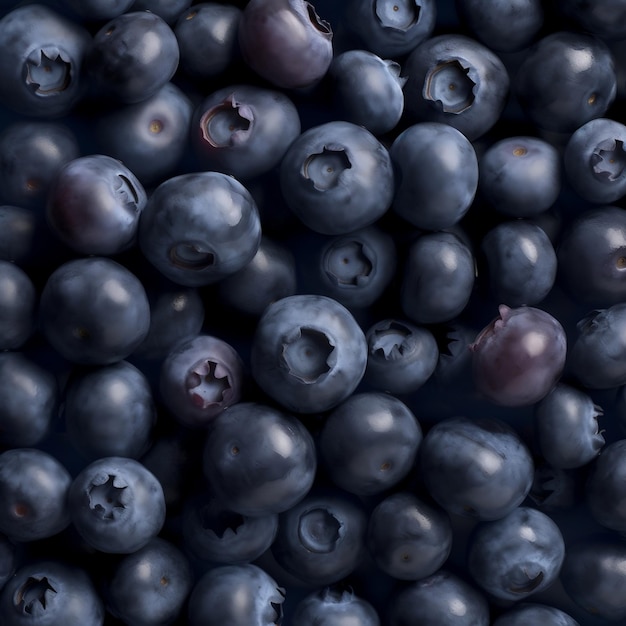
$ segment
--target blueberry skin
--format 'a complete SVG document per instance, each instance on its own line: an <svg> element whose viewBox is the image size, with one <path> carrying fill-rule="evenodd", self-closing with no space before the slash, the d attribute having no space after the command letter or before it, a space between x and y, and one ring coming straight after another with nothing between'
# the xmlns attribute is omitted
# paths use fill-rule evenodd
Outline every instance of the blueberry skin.
<svg viewBox="0 0 626 626"><path fill-rule="evenodd" d="M562 187L562 173L561 154L553 145L542 139L528 136L514 136L499 140L487 148L479 160L479 196L500 213L519 218L536 216L546 211L556 202Z"/></svg>
<svg viewBox="0 0 626 626"><path fill-rule="evenodd" d="M423 41L430 37L435 27L437 18L437 3L433 0L412 0L399 5L383 0L354 0L347 4L343 14L345 25L358 39L365 48L382 57L399 57L408 53Z"/></svg>
<svg viewBox="0 0 626 626"><path fill-rule="evenodd" d="M544 21L544 10L540 0L515 0L511 2L503 2L499 0L456 0L455 6L460 18L463 23L478 40L492 50L498 52L513 52L522 50L531 44L542 28Z"/></svg>
<svg viewBox="0 0 626 626"><path fill-rule="evenodd" d="M323 296L303 294L286 297L270 305L259 320L252 343L250 359L252 374L258 385L269 395L287 409L300 413L313 413L329 410L347 398L356 388L364 375L367 363L367 344L362 330L350 312L334 299Z"/></svg>
<svg viewBox="0 0 626 626"><path fill-rule="evenodd" d="M626 8L621 1L605 0L597 0L592 3L588 3L583 0L560 0L557 4L558 8L568 17L574 20L580 28L605 40L620 40L626 36L624 21L626 17Z"/></svg>
<svg viewBox="0 0 626 626"><path fill-rule="evenodd" d="M370 225L383 216L391 205L394 192L394 171L389 153L381 142L365 128L346 121L335 120L306 130L292 143L283 158L280 169L280 186L287 205L304 224L312 230L326 235L336 235L348 233ZM342 211L336 211L338 206L342 207Z"/></svg>
<svg viewBox="0 0 626 626"><path fill-rule="evenodd" d="M242 515L229 510L227 502L221 502L205 493L189 499L184 505L182 521L182 534L184 548L191 557L210 564L240 564L252 562L269 549L275 538L278 527L278 513L272 513L256 516Z"/></svg>
<svg viewBox="0 0 626 626"><path fill-rule="evenodd" d="M568 362L573 374L584 387L591 389L606 389L626 384L626 367L624 361L624 356L626 349L626 303L620 303L605 309L592 311L578 322L577 329L568 357Z"/></svg>
<svg viewBox="0 0 626 626"><path fill-rule="evenodd" d="M20 348L29 338L34 330L37 305L37 293L34 285L27 273L18 266L8 261L1 260L0 265L0 350L14 350Z"/></svg>
<svg viewBox="0 0 626 626"><path fill-rule="evenodd" d="M243 373L243 361L235 349L228 343L217 337L205 334L199 335L178 345L167 356L161 364L159 386L161 398L176 420L188 427L200 427L207 426L222 412L239 401L242 395Z"/></svg>
<svg viewBox="0 0 626 626"><path fill-rule="evenodd" d="M77 158L65 164L57 173L50 186L46 206L46 218L51 229L64 244L80 254L108 256L127 250L135 245L140 216L147 202L147 195L141 183L131 170L119 160L103 154L95 154Z"/></svg>
<svg viewBox="0 0 626 626"><path fill-rule="evenodd" d="M431 331L401 319L385 319L375 323L365 332L368 349L366 371L363 379L375 389L395 394L408 394L416 391L431 377L437 366L439 355L437 343Z"/></svg>
<svg viewBox="0 0 626 626"><path fill-rule="evenodd" d="M263 235L256 253L250 262L238 271L222 279L218 285L220 300L238 311L251 316L260 317L270 304L285 297L295 295L298 288L298 283L295 258L291 250L286 246Z"/></svg>
<svg viewBox="0 0 626 626"><path fill-rule="evenodd" d="M218 76L227 70L239 55L238 38L238 29L242 11L234 5L225 5L215 2L202 2L191 7L180 15L174 26L174 32L177 38L180 52L180 68L190 76L201 79L209 79Z"/></svg>
<svg viewBox="0 0 626 626"><path fill-rule="evenodd" d="M430 494L448 513L483 520L495 520L504 517L523 502L533 483L534 465L529 450L519 436L503 421L492 419L471 419L461 417L443 419L428 431L420 447L419 472Z"/></svg>
<svg viewBox="0 0 626 626"><path fill-rule="evenodd" d="M58 403L58 386L54 375L21 352L1 352L0 357L0 444L9 447L32 447L40 443L48 434L56 414Z"/></svg>
<svg viewBox="0 0 626 626"><path fill-rule="evenodd" d="M626 297L626 274L624 270L626 263L626 214L623 209L615 206L603 206L586 210L570 223L560 237L557 250L560 283L576 300L589 306L606 307L623 301Z"/></svg>
<svg viewBox="0 0 626 626"><path fill-rule="evenodd" d="M129 626L160 626L173 623L183 611L184 604L194 585L194 579L190 563L186 557L173 543L157 537L136 552L125 556L118 562L107 586L106 605L110 612Z"/></svg>
<svg viewBox="0 0 626 626"><path fill-rule="evenodd" d="M423 436L420 424L408 406L393 396L381 393L364 392L352 395L338 406L327 416L318 438L317 447L320 458L333 482L346 491L362 496L379 494L399 483L411 470L415 462Z"/></svg>
<svg viewBox="0 0 626 626"><path fill-rule="evenodd" d="M144 10L149 11L159 16L169 24L172 25L181 15L185 11L190 7L192 0L135 0L131 8L134 10Z"/></svg>
<svg viewBox="0 0 626 626"><path fill-rule="evenodd" d="M396 185L392 207L395 212L414 226L427 230L444 230L456 224L468 211L474 199L478 186L478 161L475 150L469 140L459 131L447 124L435 122L423 122L410 126L396 137L389 150L396 176Z"/></svg>
<svg viewBox="0 0 626 626"><path fill-rule="evenodd" d="M613 621L623 620L626 616L626 602L624 596L615 590L622 588L626 581L626 544L621 536L612 535L590 535L569 544L561 571L560 580L567 594L575 604L597 618Z"/></svg>
<svg viewBox="0 0 626 626"><path fill-rule="evenodd" d="M135 0L62 0L62 3L72 9L80 19L90 21L105 20L109 20L129 10L133 4Z"/></svg>
<svg viewBox="0 0 626 626"><path fill-rule="evenodd" d="M220 171L240 179L248 179L266 173L278 165L288 148L301 132L300 118L296 106L288 96L277 90L239 83L221 88L207 96L195 109L191 125L191 144L203 169Z"/></svg>
<svg viewBox="0 0 626 626"><path fill-rule="evenodd" d="M272 554L280 566L305 584L320 587L336 583L349 575L357 568L365 554L365 540L368 516L364 507L357 498L339 490L309 493L303 500L280 515L277 536L271 548Z"/></svg>
<svg viewBox="0 0 626 626"><path fill-rule="evenodd" d="M626 475L626 440L620 439L607 445L592 464L585 488L586 502L593 517L602 525L612 530L622 533L626 530L626 492L623 486L623 482Z"/></svg>
<svg viewBox="0 0 626 626"><path fill-rule="evenodd" d="M83 73L91 40L89 32L79 24L68 19L56 11L42 4L32 4L14 8L0 20L0 55L2 61L0 68L0 101L8 107L23 115L49 118L60 117L69 113L83 96L85 82Z"/></svg>
<svg viewBox="0 0 626 626"><path fill-rule="evenodd" d="M139 458L149 447L157 417L156 408L149 381L141 371L127 361L121 362L80 372L75 378L71 378L66 388L63 409L65 423L70 440L83 457L90 461L103 457L116 456Z"/></svg>
<svg viewBox="0 0 626 626"><path fill-rule="evenodd" d="M152 96L173 77L177 69L180 57L177 40L173 31L163 19L154 13L139 10L126 12L114 18L104 25L95 33L87 62L87 69L97 92L109 99L127 104L139 102Z"/></svg>
<svg viewBox="0 0 626 626"><path fill-rule="evenodd" d="M493 623L493 626L525 626L530 623L535 624L541 623L545 626L580 626L579 622L575 620L568 614L554 607L532 602L534 603L522 603L508 610L497 618Z"/></svg>
<svg viewBox="0 0 626 626"><path fill-rule="evenodd" d="M430 576L403 586L397 590L389 603L386 614L388 626L404 626L408 624L419 626L430 624L438 624L438 626L489 626L490 622L488 602L482 592L453 573L442 569Z"/></svg>
<svg viewBox="0 0 626 626"><path fill-rule="evenodd" d="M597 418L603 414L602 409L594 403L590 396L573 387L559 382L552 391L535 406L534 413L535 434L542 455L553 467L569 469L583 466L597 457L605 443L605 439L599 429Z"/></svg>
<svg viewBox="0 0 626 626"><path fill-rule="evenodd" d="M244 59L254 72L274 85L282 88L291 89L308 87L316 83L326 74L333 57L333 32L329 23L319 17L311 4L302 0L252 0L246 4L239 22L238 36L241 52Z"/></svg>
<svg viewBox="0 0 626 626"><path fill-rule="evenodd" d="M557 382L565 366L567 350L567 339L564 328L557 319L542 309L526 306L512 308L500 304L498 316L480 332L471 346L473 377L477 390L491 403L504 406L526 406L536 403L548 394Z"/></svg>
<svg viewBox="0 0 626 626"><path fill-rule="evenodd" d="M404 88L406 113L415 121L444 123L454 127L472 141L485 134L498 120L504 108L509 91L510 80L505 66L496 54L478 41L464 35L450 33L429 38L414 49L407 58L403 66L403 74L408 77Z"/></svg>
<svg viewBox="0 0 626 626"><path fill-rule="evenodd" d="M491 297L498 302L514 307L537 304L546 298L554 286L557 274L557 255L548 236L542 228L528 221L516 220L502 222L489 231L481 240L481 248L486 264Z"/></svg>
<svg viewBox="0 0 626 626"><path fill-rule="evenodd" d="M300 626L380 626L380 619L374 607L368 602L355 594L352 590L335 587L324 587L305 596L297 605L292 620Z"/></svg>
<svg viewBox="0 0 626 626"><path fill-rule="evenodd" d="M482 522L476 526L469 540L467 558L467 568L473 578L490 596L503 600L517 601L547 589L557 580L565 555L565 543L559 527L549 516L535 509L527 507L518 507L504 517L494 521Z"/></svg>
<svg viewBox="0 0 626 626"><path fill-rule="evenodd" d="M605 43L591 35L564 31L547 34L529 49L516 74L513 84L516 97L530 121L543 129L560 133L570 133L592 119L602 117L616 97L616 75L613 57Z"/></svg>
<svg viewBox="0 0 626 626"><path fill-rule="evenodd" d="M285 511L300 501L307 494L313 483L317 466L315 446L312 437L301 422L296 418L272 407L253 402L239 402L215 418L208 430L203 452L203 471L216 498L227 505L229 509L242 515L258 516Z"/></svg>
<svg viewBox="0 0 626 626"><path fill-rule="evenodd" d="M4 587L7 582L12 578L16 570L18 561L17 556L17 546L7 538L0 535L0 590Z"/></svg>
<svg viewBox="0 0 626 626"><path fill-rule="evenodd" d="M607 204L615 202L626 194L626 154L624 146L626 139L626 126L614 120L600 117L587 122L574 131L567 142L563 156L564 168L569 182L579 196L590 202L601 204Z"/></svg>
<svg viewBox="0 0 626 626"><path fill-rule="evenodd" d="M138 241L141 251L151 264L166 277L176 283L191 287L197 287L214 283L244 267L253 258L259 247L261 236L261 224L257 206L249 191L236 179L220 172L199 172L179 175L164 181L152 193L140 219Z"/></svg>
<svg viewBox="0 0 626 626"><path fill-rule="evenodd" d="M402 580L418 580L432 575L444 565L451 551L453 539L453 532L449 516L441 509L420 499L411 493L401 491L389 495L375 507L369 518L366 544L370 554L380 569L394 578Z"/></svg>
<svg viewBox="0 0 626 626"><path fill-rule="evenodd" d="M42 290L39 311L41 328L48 342L67 360L77 363L96 365L111 364L126 358L141 344L148 332L150 321L149 303L144 289L137 277L119 263L103 257L89 257L66 262L53 271Z"/></svg>
<svg viewBox="0 0 626 626"><path fill-rule="evenodd" d="M393 130L399 122L404 111L404 94L402 89L406 79L400 75L401 67L399 63L381 58L368 50L356 50L352 49L335 56L329 70L329 76L332 87L335 106L341 111L343 119L366 128L373 134L378 136Z"/></svg>
<svg viewBox="0 0 626 626"><path fill-rule="evenodd" d="M53 456L41 450L33 448L12 448L0 454L0 499L3 504L0 516L0 531L13 541L26 542L52 537L66 528L70 522L70 513L67 500L72 478L66 468Z"/></svg>
<svg viewBox="0 0 626 626"><path fill-rule="evenodd" d="M447 322L459 316L467 305L473 292L476 274L474 255L469 247L456 234L449 232L436 232L421 234L410 247L405 262L401 288L401 309L409 319L418 324L433 324Z"/></svg>
<svg viewBox="0 0 626 626"><path fill-rule="evenodd" d="M193 107L191 100L183 91L171 82L167 82L155 93L145 100L113 109L98 116L95 131L100 151L122 161L144 185L155 185L173 174L188 148L189 136Z"/></svg>
<svg viewBox="0 0 626 626"><path fill-rule="evenodd" d="M102 602L87 571L58 561L37 560L31 563L21 566L0 592L0 619L5 626L25 626L35 624L63 624L67 626L103 626L105 618L105 610Z"/></svg>
<svg viewBox="0 0 626 626"><path fill-rule="evenodd" d="M282 605L285 599L285 590L261 568L251 564L225 565L208 570L196 583L189 598L188 615L190 626L220 626L227 624L234 626L272 626L282 621Z"/></svg>
<svg viewBox="0 0 626 626"><path fill-rule="evenodd" d="M125 457L103 457L86 466L73 480L69 490L68 499L72 523L84 541L97 550L107 553L126 554L139 550L159 533L165 521L165 503L163 490L157 478L138 461Z"/></svg>
<svg viewBox="0 0 626 626"><path fill-rule="evenodd" d="M23 120L7 125L0 135L0 193L4 203L32 209L42 210L45 204L49 187L59 169L68 162L80 156L80 149L76 136L69 126L61 123L38 120Z"/></svg>

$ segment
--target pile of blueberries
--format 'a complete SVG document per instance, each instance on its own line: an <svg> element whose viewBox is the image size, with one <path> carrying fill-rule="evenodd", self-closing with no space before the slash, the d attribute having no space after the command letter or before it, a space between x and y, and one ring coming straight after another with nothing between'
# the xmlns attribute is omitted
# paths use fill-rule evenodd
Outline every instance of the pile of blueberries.
<svg viewBox="0 0 626 626"><path fill-rule="evenodd" d="M601 626L626 620L626 0L260 0L217 2L182 0L0 0L0 625L5 626L419 626Z"/></svg>

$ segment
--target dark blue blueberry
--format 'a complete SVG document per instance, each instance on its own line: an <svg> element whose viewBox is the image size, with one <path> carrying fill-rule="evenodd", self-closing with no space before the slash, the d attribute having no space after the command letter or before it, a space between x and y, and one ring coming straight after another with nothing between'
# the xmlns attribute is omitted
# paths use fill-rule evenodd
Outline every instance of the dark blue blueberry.
<svg viewBox="0 0 626 626"><path fill-rule="evenodd" d="M18 563L17 552L17 545L4 536L0 535L0 590L4 587L7 582L13 577Z"/></svg>
<svg viewBox="0 0 626 626"><path fill-rule="evenodd" d="M498 212L514 217L530 217L541 214L554 205L561 191L562 179L561 155L553 145L539 138L527 136L514 136L500 140L493 144L484 152L479 161L479 195Z"/></svg>
<svg viewBox="0 0 626 626"><path fill-rule="evenodd" d="M580 624L569 615L560 609L545 604L541 604L534 602L522 602L502 614L493 622L493 626L528 626L528 624L541 624L544 626L580 626Z"/></svg>
<svg viewBox="0 0 626 626"><path fill-rule="evenodd" d="M192 0L135 0L131 7L133 11L137 11L142 10L149 11L159 16L169 24L171 25L192 5Z"/></svg>
<svg viewBox="0 0 626 626"><path fill-rule="evenodd" d="M429 38L411 52L403 65L403 75L408 78L404 88L406 113L416 121L445 123L461 131L468 139L473 140L483 135L496 124L504 108L509 90L509 77L505 66L496 54L478 41L461 34L449 33Z"/></svg>
<svg viewBox="0 0 626 626"><path fill-rule="evenodd" d="M20 348L31 336L35 327L35 318L37 306L37 295L35 287L28 274L17 265L8 261L0 260L0 350L14 350Z"/></svg>
<svg viewBox="0 0 626 626"><path fill-rule="evenodd" d="M289 207L306 226L317 232L332 235L344 234L372 224L386 213L392 202L394 190L394 173L389 153L383 144L365 128L346 121L335 120L306 130L293 142L283 158L280 171L280 182L282 193Z"/></svg>
<svg viewBox="0 0 626 626"><path fill-rule="evenodd" d="M204 474L215 496L235 512L245 515L257 516L281 512L291 508L307 494L314 481L317 464L314 441L305 427L297 418L266 405L248 402L239 402L215 418L208 429L203 455Z"/></svg>
<svg viewBox="0 0 626 626"><path fill-rule="evenodd" d="M100 151L122 161L144 185L154 184L173 174L188 147L190 126L193 109L192 102L185 93L171 82L167 82L151 96L141 102L122 106L105 112L97 118L95 131Z"/></svg>
<svg viewBox="0 0 626 626"><path fill-rule="evenodd" d="M37 2L14 8L0 20L0 102L22 114L49 118L62 116L70 112L82 97L85 83L83 69L91 42L91 36L83 26L65 17L55 10Z"/></svg>
<svg viewBox="0 0 626 626"><path fill-rule="evenodd" d="M369 518L366 544L370 554L380 569L393 578L404 580L417 580L432 575L444 565L452 549L453 531L449 516L440 508L428 503L409 492L399 491L388 496L375 507Z"/></svg>
<svg viewBox="0 0 626 626"><path fill-rule="evenodd" d="M256 253L250 262L237 272L226 277L219 282L218 287L221 301L238 311L253 316L260 317L267 307L272 303L285 297L294 295L298 288L296 266L294 255L288 247L263 235Z"/></svg>
<svg viewBox="0 0 626 626"><path fill-rule="evenodd" d="M139 229L139 245L146 258L164 275L175 283L193 287L211 284L243 268L253 258L259 247L261 235L260 217L255 201L247 189L235 178L219 172L199 172L183 174L169 179L159 185L151 195L141 217ZM207 205L211 207L211 211L206 210Z"/></svg>
<svg viewBox="0 0 626 626"><path fill-rule="evenodd" d="M602 409L594 403L590 396L573 387L559 382L552 391L535 406L534 419L536 438L542 456L554 467L566 469L579 467L591 461L600 453L605 441L599 429L597 418L603 414Z"/></svg>
<svg viewBox="0 0 626 626"><path fill-rule="evenodd" d="M201 427L209 425L220 413L241 399L243 379L243 361L237 352L231 345L220 338L205 334L201 334L176 346L161 363L159 383L161 399L177 420L188 427Z"/></svg>
<svg viewBox="0 0 626 626"><path fill-rule="evenodd" d="M44 218L38 215L30 209L19 206L0 205L0 258L24 266L34 265L39 266L41 256L45 256L45 247L38 244L50 241L49 230Z"/></svg>
<svg viewBox="0 0 626 626"><path fill-rule="evenodd" d="M0 136L0 195L6 204L41 210L45 205L47 194L51 183L60 168L68 162L81 156L76 136L70 127L61 123L33 120L16 122L5 127Z"/></svg>
<svg viewBox="0 0 626 626"><path fill-rule="evenodd" d="M616 535L590 535L569 543L565 559L561 571L560 579L564 589L573 602L587 612L589 619L592 616L613 622L626 619L626 597L615 590L621 589L626 583L626 543L623 538Z"/></svg>
<svg viewBox="0 0 626 626"><path fill-rule="evenodd" d="M495 404L506 406L524 406L536 403L549 393L558 380L565 366L567 346L567 340L564 328L557 319L544 310L527 306L512 308L505 305L499 305L499 316L482 330L471 345L474 379L476 387L485 398Z"/></svg>
<svg viewBox="0 0 626 626"><path fill-rule="evenodd" d="M242 179L247 179L264 174L278 165L290 145L300 135L301 127L299 113L293 102L281 91L243 84L226 86L210 94L196 107L191 124L191 138L192 146L203 169L220 171Z"/></svg>
<svg viewBox="0 0 626 626"><path fill-rule="evenodd" d="M70 511L68 507L68 494L72 480L70 473L55 457L41 450L32 448L13 448L0 454L0 531L13 541L26 542L42 539L58 534L70 524Z"/></svg>
<svg viewBox="0 0 626 626"><path fill-rule="evenodd" d="M191 592L188 605L189 626L223 626L227 624L231 626L274 626L281 623L282 619L285 590L261 568L251 564L225 565L208 570L198 581Z"/></svg>
<svg viewBox="0 0 626 626"><path fill-rule="evenodd" d="M138 461L125 457L103 457L93 462L82 470L73 480L68 495L69 507L73 525L85 542L97 550L108 553L132 553L143 547L159 533L165 521L166 510L163 489L155 476Z"/></svg>
<svg viewBox="0 0 626 626"><path fill-rule="evenodd" d="M530 45L539 33L544 23L544 9L540 0L516 0L503 2L499 0L456 0L455 6L461 20L474 36L491 50L498 52L513 52L521 50Z"/></svg>
<svg viewBox="0 0 626 626"><path fill-rule="evenodd" d="M178 43L173 31L163 19L156 14L145 10L124 12L103 25L95 34L87 62L87 70L97 92L108 99L125 103L135 103L146 99L153 95L173 77L177 69L179 61Z"/></svg>
<svg viewBox="0 0 626 626"><path fill-rule="evenodd" d="M67 360L79 363L105 365L127 358L147 336L150 322L150 309L145 290L136 276L123 266L107 258L99 257L90 257L70 261L60 266L50 275L41 295L39 315L43 333L51 345Z"/></svg>
<svg viewBox="0 0 626 626"><path fill-rule="evenodd" d="M21 626L51 624L62 624L66 626L103 626L105 618L105 610L102 602L87 571L83 569L57 561L36 560L19 568L15 574L7 583L0 594L0 622L5 626Z"/></svg>
<svg viewBox="0 0 626 626"><path fill-rule="evenodd" d="M142 548L124 557L117 563L107 586L106 605L110 612L129 626L160 626L173 623L181 614L194 583L193 573L189 561L181 551L172 543L160 538L155 538Z"/></svg>
<svg viewBox="0 0 626 626"><path fill-rule="evenodd" d="M626 212L621 208L614 206L604 206L586 210L571 222L560 237L557 252L559 268L559 280L564 287L577 301L594 306L609 306L623 301L626 297Z"/></svg>
<svg viewBox="0 0 626 626"><path fill-rule="evenodd" d="M260 76L279 87L291 89L308 87L316 83L326 74L333 57L333 32L330 24L318 16L313 5L305 0L252 0L246 4L239 22L238 36L242 55L247 64Z"/></svg>
<svg viewBox="0 0 626 626"><path fill-rule="evenodd" d="M467 305L473 292L476 274L474 255L468 245L458 236L450 231L421 234L410 247L405 263L401 289L401 308L405 315L417 324L433 324L447 322L459 316Z"/></svg>
<svg viewBox="0 0 626 626"><path fill-rule="evenodd" d="M357 38L362 46L383 57L398 57L407 54L423 41L429 38L435 28L437 19L437 2L433 0L403 0L399 2L394 0L354 0L347 3L343 13L345 25Z"/></svg>
<svg viewBox="0 0 626 626"><path fill-rule="evenodd" d="M191 558L210 564L242 564L254 561L269 549L275 538L278 527L278 513L251 516L233 512L228 509L228 501L222 502L205 493L191 498L185 503L182 520L182 534L184 548Z"/></svg>
<svg viewBox="0 0 626 626"><path fill-rule="evenodd" d="M374 607L364 599L358 596L350 589L337 586L329 586L313 591L303 598L298 604L293 615L293 621L300 626L380 626L380 619Z"/></svg>
<svg viewBox="0 0 626 626"><path fill-rule="evenodd" d="M530 121L541 128L559 133L570 133L591 119L602 117L616 97L616 77L614 61L606 44L593 36L576 32L558 31L549 33L532 46L525 54L522 62L515 76L513 84L516 97Z"/></svg>
<svg viewBox="0 0 626 626"><path fill-rule="evenodd" d="M578 322L576 335L572 338L572 345L568 354L568 363L573 374L584 387L591 389L606 389L626 384L626 307L626 303L618 303L606 309L592 311Z"/></svg>
<svg viewBox="0 0 626 626"><path fill-rule="evenodd" d="M609 204L618 200L626 194L626 129L625 125L615 120L601 117L592 120L579 127L569 138L563 156L564 166L568 181L578 195L590 202L601 204Z"/></svg>
<svg viewBox="0 0 626 626"><path fill-rule="evenodd" d="M537 304L546 298L555 283L557 272L557 255L548 236L542 228L528 221L522 220L511 220L500 223L485 234L481 242L481 249L485 260L491 297L497 302L513 307Z"/></svg>
<svg viewBox="0 0 626 626"><path fill-rule="evenodd" d="M344 119L366 128L376 136L392 131L400 121L404 110L404 98L403 87L406 79L401 76L401 66L397 62L383 59L370 51L352 49L335 56L329 70L335 105Z"/></svg>
<svg viewBox="0 0 626 626"><path fill-rule="evenodd" d="M457 223L468 212L477 191L479 174L477 156L471 143L463 134L448 124L433 122L423 122L409 127L397 136L390 149L390 154L396 174L396 188L393 200L393 210L414 226L428 230L440 230L449 228Z"/></svg>
<svg viewBox="0 0 626 626"><path fill-rule="evenodd" d="M61 4L65 5L73 11L79 19L88 21L109 20L129 10L136 0L61 0Z"/></svg>
<svg viewBox="0 0 626 626"><path fill-rule="evenodd" d="M277 536L271 548L274 557L280 566L305 584L319 587L334 584L351 574L361 562L365 553L365 540L368 516L365 509L357 498L339 490L312 493L280 515Z"/></svg>
<svg viewBox="0 0 626 626"><path fill-rule="evenodd" d="M392 395L367 392L352 395L338 406L327 416L319 435L317 447L320 458L333 482L342 489L361 496L378 494L390 489L402 480L413 468L422 438L421 426L408 406Z"/></svg>
<svg viewBox="0 0 626 626"><path fill-rule="evenodd" d="M51 183L47 198L46 215L49 226L62 242L73 250L84 255L113 255L133 247L136 242L140 216L147 202L147 195L141 183L130 169L120 161L107 155L97 154L77 158L67 163L59 170Z"/></svg>
<svg viewBox="0 0 626 626"><path fill-rule="evenodd" d="M626 439L621 439L608 444L601 452L591 466L585 489L587 504L592 515L599 523L608 528L622 533L626 532L626 489L624 488L626 475Z"/></svg>
<svg viewBox="0 0 626 626"><path fill-rule="evenodd" d="M367 344L362 330L350 312L334 299L323 296L303 294L286 297L270 305L258 322L251 348L251 363L252 375L260 387L271 397L289 410L304 413L321 412L332 408L348 397L356 388L364 375L367 362Z"/></svg>
<svg viewBox="0 0 626 626"><path fill-rule="evenodd" d="M626 8L621 1L607 0L594 0L594 2L588 2L584 0L559 0L557 6L564 15L574 20L579 28L607 40L622 40L626 35Z"/></svg>
<svg viewBox="0 0 626 626"><path fill-rule="evenodd" d="M181 69L190 76L201 79L208 79L219 76L233 64L239 53L238 42L238 29L242 11L234 5L215 2L202 2L194 5L180 15L174 26L174 30L179 45Z"/></svg>
<svg viewBox="0 0 626 626"><path fill-rule="evenodd" d="M473 419L460 417L442 419L427 432L420 448L419 461L419 473L431 496L450 514L467 516L482 520L495 520L505 516L522 503L532 486L534 474L534 464L529 450L517 433L503 421L492 419Z"/></svg>
<svg viewBox="0 0 626 626"><path fill-rule="evenodd" d="M548 512L570 509L575 503L580 490L576 477L571 472L555 467L544 461L539 461L535 466L535 474L532 487L528 495L530 501L537 509Z"/></svg>
<svg viewBox="0 0 626 626"><path fill-rule="evenodd" d="M63 411L68 434L75 448L88 460L111 456L138 458L146 451L151 442L157 415L150 385L145 375L136 367L125 361L81 372L70 380L65 392Z"/></svg>
<svg viewBox="0 0 626 626"><path fill-rule="evenodd" d="M405 626L409 624L417 626L436 624L440 626L489 626L490 622L489 605L484 595L476 588L452 572L445 570L440 570L430 576L400 587L390 599L386 613L386 625L391 626Z"/></svg>
<svg viewBox="0 0 626 626"><path fill-rule="evenodd" d="M407 394L416 391L431 377L437 366L439 352L436 340L431 331L401 319L387 319L377 322L367 330L366 335L368 350L366 370L364 380L373 388L395 394Z"/></svg>
<svg viewBox="0 0 626 626"><path fill-rule="evenodd" d="M468 542L467 569L477 584L491 596L501 600L518 601L547 589L557 580L565 555L565 543L559 527L549 516L533 508L525 507L518 507L503 518L478 524Z"/></svg>

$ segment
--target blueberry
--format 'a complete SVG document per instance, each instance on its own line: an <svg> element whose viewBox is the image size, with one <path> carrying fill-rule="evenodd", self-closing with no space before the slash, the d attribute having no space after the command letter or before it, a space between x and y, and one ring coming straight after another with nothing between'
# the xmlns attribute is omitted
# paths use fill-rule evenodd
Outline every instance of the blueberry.
<svg viewBox="0 0 626 626"><path fill-rule="evenodd" d="M7 582L12 578L15 572L17 564L17 545L4 536L0 535L0 590L4 587Z"/></svg>
<svg viewBox="0 0 626 626"><path fill-rule="evenodd" d="M14 350L20 348L30 337L34 331L37 306L37 295L35 287L27 273L18 266L8 261L0 261L0 350Z"/></svg>
<svg viewBox="0 0 626 626"><path fill-rule="evenodd" d="M374 607L364 599L358 596L351 589L344 589L339 586L327 586L310 593L301 600L296 607L293 617L294 622L301 626L380 626L380 619Z"/></svg>
<svg viewBox="0 0 626 626"><path fill-rule="evenodd" d="M74 11L79 18L87 21L108 20L121 14L129 10L136 0L62 0L62 4L66 5Z"/></svg>
<svg viewBox="0 0 626 626"><path fill-rule="evenodd" d="M578 622L565 612L555 607L534 602L522 602L499 616L492 625L495 626L525 626L530 623L540 623L546 626L580 626Z"/></svg>
<svg viewBox="0 0 626 626"><path fill-rule="evenodd" d="M282 161L280 169L280 182L282 193L289 207L308 228L317 232L330 235L344 234L372 224L384 215L391 205L394 192L394 173L389 153L383 144L365 128L349 122L336 120L306 130L291 144ZM337 206L341 206L343 210L337 212Z"/></svg>
<svg viewBox="0 0 626 626"><path fill-rule="evenodd" d="M304 413L311 413L331 409L349 396L356 388L364 375L367 361L367 346L363 332L350 312L334 299L323 296L304 294L290 296L277 301L268 307L258 322L251 349L251 367L253 377L263 390L287 409Z"/></svg>
<svg viewBox="0 0 626 626"><path fill-rule="evenodd" d="M620 2L616 3L611 0L597 0L592 3L588 3L583 0L576 0L572 2L565 0L559 0L557 6L566 16L574 20L578 27L605 40L621 40L626 34L624 27L625 8Z"/></svg>
<svg viewBox="0 0 626 626"><path fill-rule="evenodd" d="M68 499L72 523L85 542L97 550L108 553L125 554L137 551L143 547L159 533L165 521L165 504L163 490L157 478L138 461L125 457L103 457L94 461L82 470L73 480L69 490Z"/></svg>
<svg viewBox="0 0 626 626"><path fill-rule="evenodd" d="M190 7L192 0L135 0L131 8L134 10L142 10L149 11L159 16L170 25L176 21L182 13Z"/></svg>

